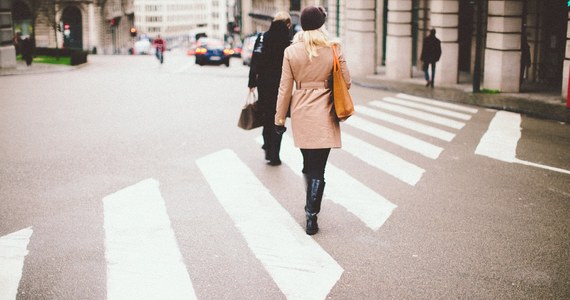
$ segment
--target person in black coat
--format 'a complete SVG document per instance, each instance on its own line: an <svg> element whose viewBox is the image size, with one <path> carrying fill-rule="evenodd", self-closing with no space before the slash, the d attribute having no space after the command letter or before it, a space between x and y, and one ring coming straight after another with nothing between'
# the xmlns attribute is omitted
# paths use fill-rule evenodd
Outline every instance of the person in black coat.
<svg viewBox="0 0 570 300"><path fill-rule="evenodd" d="M276 133L274 129L274 118L276 110L276 104L281 76L284 51L290 44L290 28L292 23L290 15L285 12L279 12L275 16L267 32L258 35L255 43L250 68L248 86L252 92L257 87L259 98L258 104L263 116L263 130L262 132L264 143L262 148L265 150L265 159L269 161L268 165L277 166L281 164L280 155L279 156L282 135Z"/></svg>
<svg viewBox="0 0 570 300"><path fill-rule="evenodd" d="M424 39L422 48L422 52L420 58L423 63L423 69L427 83L426 82L426 87L434 87L434 82L436 66L436 62L440 59L442 53L440 40L436 36L436 29L431 29L429 35ZM429 68L431 64L431 78L430 80Z"/></svg>
<svg viewBox="0 0 570 300"><path fill-rule="evenodd" d="M26 37L28 38L23 39L21 43L21 49L22 57L25 61L27 66L31 65L33 60L33 56L34 48L33 43L30 37Z"/></svg>

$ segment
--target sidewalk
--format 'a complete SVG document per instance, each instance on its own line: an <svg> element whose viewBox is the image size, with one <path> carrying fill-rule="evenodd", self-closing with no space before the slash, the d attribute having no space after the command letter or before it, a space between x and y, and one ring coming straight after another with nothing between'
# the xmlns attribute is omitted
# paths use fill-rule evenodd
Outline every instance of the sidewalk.
<svg viewBox="0 0 570 300"><path fill-rule="evenodd" d="M556 93L541 92L523 93L504 93L494 94L472 93L472 87L471 83L442 86L438 86L437 81L434 89L425 87L425 81L421 74L414 74L414 78L399 80L390 80L383 74L353 77L353 83L364 87L404 93L417 96L495 109L511 111L538 118L547 119L568 123L570 123L570 109L566 108L565 103L561 97L560 92ZM468 82L463 79L462 82Z"/></svg>
<svg viewBox="0 0 570 300"><path fill-rule="evenodd" d="M22 61L16 61L16 68L0 68L0 76L20 75L33 74L49 73L67 71L76 69L82 66L82 65L75 66L59 65L40 63L32 63L29 67Z"/></svg>

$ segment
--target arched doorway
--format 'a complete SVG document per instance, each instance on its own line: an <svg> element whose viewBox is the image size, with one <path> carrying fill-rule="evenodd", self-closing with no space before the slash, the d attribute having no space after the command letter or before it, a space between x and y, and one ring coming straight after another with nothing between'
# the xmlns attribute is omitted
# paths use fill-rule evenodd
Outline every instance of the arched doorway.
<svg viewBox="0 0 570 300"><path fill-rule="evenodd" d="M81 12L76 6L72 6L64 9L61 19L61 21L63 24L63 40L64 38L63 47L66 48L76 48L81 49L83 48L82 39L82 17Z"/></svg>
<svg viewBox="0 0 570 300"><path fill-rule="evenodd" d="M33 17L30 9L24 2L20 1L14 1L12 8L12 15L14 34L19 34L22 38L29 37L31 38L33 35Z"/></svg>
<svg viewBox="0 0 570 300"><path fill-rule="evenodd" d="M563 64L566 50L567 14L566 5L561 1L540 1L542 11L541 11L539 24L541 26L539 34L540 46L537 69L538 73L538 78L540 82L554 88L555 91L561 89Z"/></svg>

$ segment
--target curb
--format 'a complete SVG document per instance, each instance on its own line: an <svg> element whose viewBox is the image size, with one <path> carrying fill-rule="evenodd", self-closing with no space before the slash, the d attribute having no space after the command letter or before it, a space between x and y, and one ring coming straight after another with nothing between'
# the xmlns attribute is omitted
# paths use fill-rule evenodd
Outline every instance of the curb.
<svg viewBox="0 0 570 300"><path fill-rule="evenodd" d="M387 91L405 93L416 96L436 99L444 101L465 104L499 110L509 111L526 115L532 117L556 121L566 123L570 123L570 109L567 109L561 101L558 103L555 96L544 94L534 94L534 98L529 94L492 94L474 93L470 91L463 91L458 88L442 86L433 89L427 88L422 85L409 82L395 82L390 80L365 78L357 77L352 82L357 85L366 88L386 90ZM544 99L536 99L540 96Z"/></svg>

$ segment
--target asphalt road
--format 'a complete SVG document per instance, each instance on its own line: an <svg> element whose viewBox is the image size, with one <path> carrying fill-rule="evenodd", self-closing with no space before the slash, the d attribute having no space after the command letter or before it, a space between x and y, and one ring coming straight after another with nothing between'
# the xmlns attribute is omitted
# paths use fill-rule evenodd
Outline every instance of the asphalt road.
<svg viewBox="0 0 570 300"><path fill-rule="evenodd" d="M284 164L278 167L266 166L259 143L260 129L245 131L235 126L247 92L247 68L234 58L229 66L196 66L192 57L167 52L163 66L152 56L90 56L88 65L72 71L46 74L0 77L0 299L265 299L570 299L570 126L471 106L442 107L440 102L420 102L403 95L355 86L351 90L358 112L343 125L343 150L333 150L327 168L325 198L319 220L321 231L311 238L304 234L304 188L299 172L300 153L285 138L281 156ZM502 149L503 160L484 153ZM483 138L495 136L495 144Z"/></svg>

